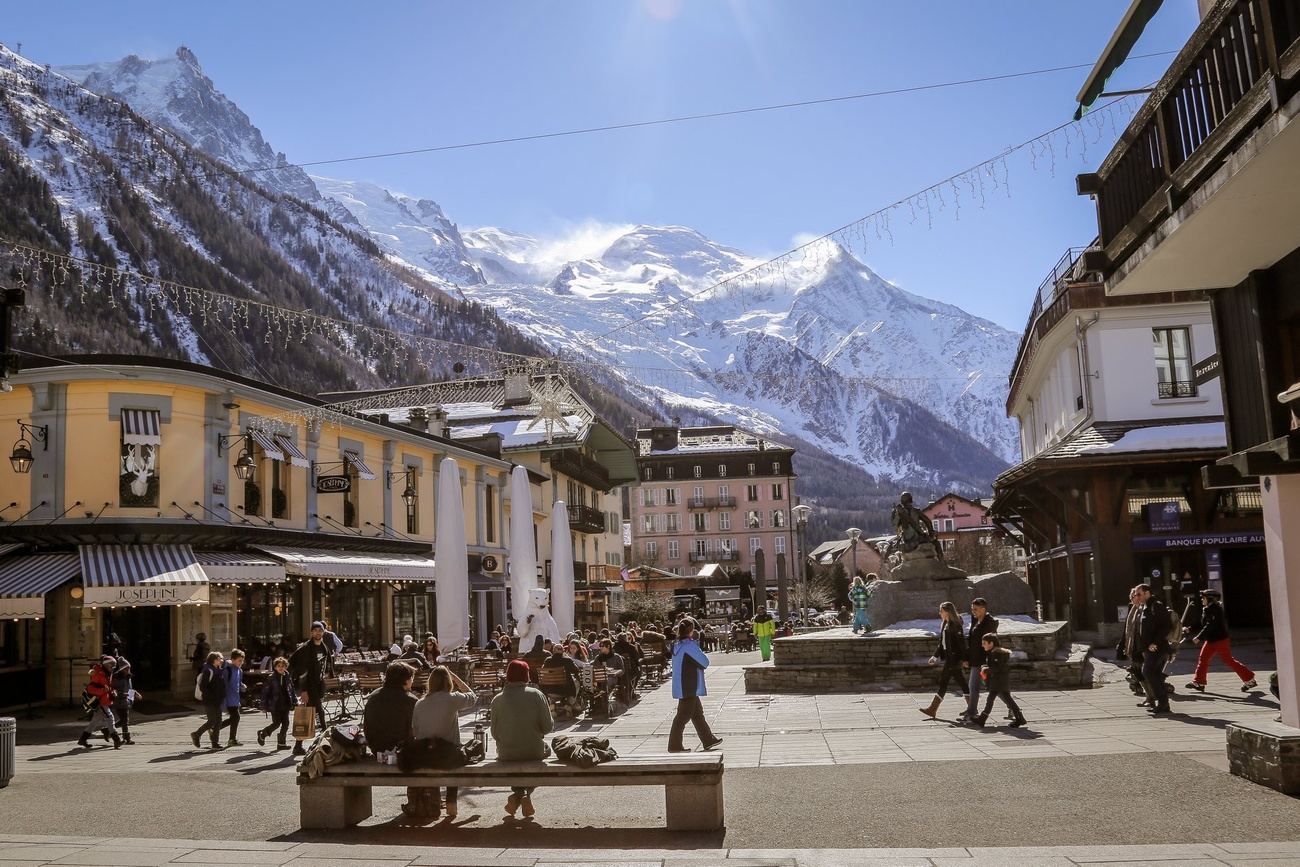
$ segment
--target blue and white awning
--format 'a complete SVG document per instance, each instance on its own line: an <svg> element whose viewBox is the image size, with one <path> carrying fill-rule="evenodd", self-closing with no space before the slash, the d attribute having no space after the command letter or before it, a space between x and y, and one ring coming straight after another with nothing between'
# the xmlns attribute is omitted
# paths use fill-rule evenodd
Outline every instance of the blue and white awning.
<svg viewBox="0 0 1300 867"><path fill-rule="evenodd" d="M283 562L287 573L314 578L386 581L434 581L434 558L411 554L356 552L265 546L258 545L257 549Z"/></svg>
<svg viewBox="0 0 1300 867"><path fill-rule="evenodd" d="M75 578L80 571L80 563L77 554L57 553L13 557L0 560L0 619L24 619L41 618L45 616L45 593Z"/></svg>
<svg viewBox="0 0 1300 867"><path fill-rule="evenodd" d="M294 466L302 468L310 468L310 462L307 457L296 445L292 438L285 434L279 433L274 435L274 440L288 458L290 463Z"/></svg>
<svg viewBox="0 0 1300 867"><path fill-rule="evenodd" d="M122 409L121 415L123 443L130 445L148 445L157 446L161 444L161 436L160 415L157 410L133 409Z"/></svg>
<svg viewBox="0 0 1300 867"><path fill-rule="evenodd" d="M280 584L285 582L285 569L283 564L265 557L241 552L196 552L195 557L210 582L232 584Z"/></svg>
<svg viewBox="0 0 1300 867"><path fill-rule="evenodd" d="M248 433L253 442L261 449L266 457L271 460L282 461L286 458L279 446L269 434L257 429L249 429Z"/></svg>
<svg viewBox="0 0 1300 867"><path fill-rule="evenodd" d="M360 479L373 480L378 476L365 464L357 452L348 450L344 454L345 458L357 471Z"/></svg>
<svg viewBox="0 0 1300 867"><path fill-rule="evenodd" d="M85 592L83 603L88 606L174 605L209 602L208 579L189 545L82 545L80 549L80 560Z"/></svg>

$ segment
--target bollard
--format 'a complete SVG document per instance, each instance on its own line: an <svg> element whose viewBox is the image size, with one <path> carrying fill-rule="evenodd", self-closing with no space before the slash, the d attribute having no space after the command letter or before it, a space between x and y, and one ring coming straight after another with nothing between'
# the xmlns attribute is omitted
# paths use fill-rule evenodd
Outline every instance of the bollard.
<svg viewBox="0 0 1300 867"><path fill-rule="evenodd" d="M16 719L9 717L0 717L0 788L6 787L15 774L16 768Z"/></svg>

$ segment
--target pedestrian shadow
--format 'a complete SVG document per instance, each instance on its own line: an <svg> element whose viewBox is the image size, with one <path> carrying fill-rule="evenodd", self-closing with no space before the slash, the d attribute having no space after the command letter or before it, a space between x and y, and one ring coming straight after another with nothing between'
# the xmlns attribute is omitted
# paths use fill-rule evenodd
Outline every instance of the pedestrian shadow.
<svg viewBox="0 0 1300 867"><path fill-rule="evenodd" d="M188 761L197 758L207 758L210 753L202 752L187 751L178 754L174 754L159 756L149 759L146 763L163 763L179 761Z"/></svg>
<svg viewBox="0 0 1300 867"><path fill-rule="evenodd" d="M49 761L72 756L90 753L93 750L87 750L77 746L74 746L62 752L38 756L26 757L22 761L38 762L39 761Z"/></svg>
<svg viewBox="0 0 1300 867"><path fill-rule="evenodd" d="M283 759L269 764L252 767L245 767L235 768L236 771L242 775L253 775L271 771L276 771L291 767L297 764L295 757L289 756Z"/></svg>

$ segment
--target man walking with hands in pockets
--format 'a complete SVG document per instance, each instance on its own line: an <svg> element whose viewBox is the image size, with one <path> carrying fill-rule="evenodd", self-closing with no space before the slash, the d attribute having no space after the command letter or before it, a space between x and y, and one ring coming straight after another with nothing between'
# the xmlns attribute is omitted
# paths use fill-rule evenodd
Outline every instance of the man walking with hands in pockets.
<svg viewBox="0 0 1300 867"><path fill-rule="evenodd" d="M678 707L670 729L668 751L674 753L691 751L683 743L684 728L688 719L692 722L705 750L711 749L722 742L722 738L714 736L705 717L700 697L706 694L704 669L709 665L708 657L700 648L694 637L695 623L691 618L685 618L677 625L677 640L674 646L672 670L673 674L673 697L678 700Z"/></svg>

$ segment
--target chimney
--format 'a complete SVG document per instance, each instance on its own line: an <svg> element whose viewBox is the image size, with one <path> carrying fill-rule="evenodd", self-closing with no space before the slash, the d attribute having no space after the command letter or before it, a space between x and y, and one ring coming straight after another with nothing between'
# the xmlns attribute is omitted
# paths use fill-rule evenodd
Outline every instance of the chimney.
<svg viewBox="0 0 1300 867"><path fill-rule="evenodd" d="M506 370L504 376L504 396L503 407L525 405L531 402L532 396L530 385L530 379L527 368L522 367Z"/></svg>
<svg viewBox="0 0 1300 867"><path fill-rule="evenodd" d="M414 406L409 409L408 414L408 425L414 429L427 432L429 429L429 413L425 406Z"/></svg>
<svg viewBox="0 0 1300 867"><path fill-rule="evenodd" d="M449 438L449 426L447 413L443 410L441 406L435 406L428 417L428 421L426 428L430 433L443 438Z"/></svg>

